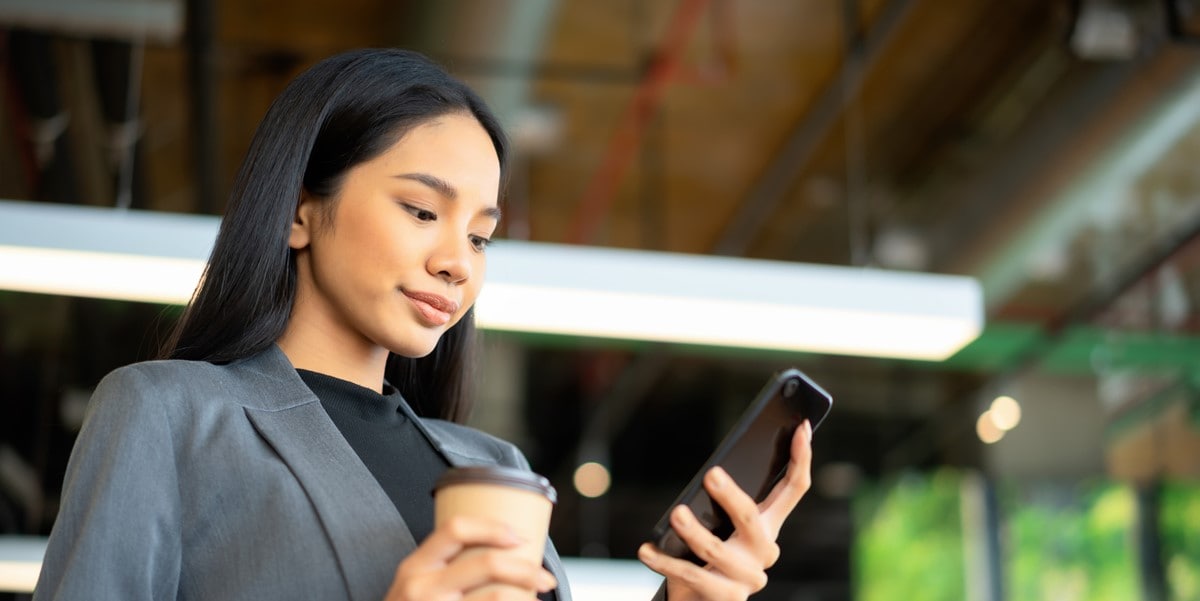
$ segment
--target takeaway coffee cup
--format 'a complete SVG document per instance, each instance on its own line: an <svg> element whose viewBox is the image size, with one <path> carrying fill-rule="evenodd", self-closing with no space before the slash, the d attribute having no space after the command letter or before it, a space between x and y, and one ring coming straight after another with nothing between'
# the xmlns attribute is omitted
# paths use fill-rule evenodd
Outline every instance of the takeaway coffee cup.
<svg viewBox="0 0 1200 601"><path fill-rule="evenodd" d="M556 491L546 478L528 471L500 466L474 466L449 469L439 478L434 487L435 505L435 527L455 516L467 516L483 518L507 524L524 542L520 546L512 548L510 552L541 566L552 509L556 501ZM481 592L491 588L486 586Z"/></svg>

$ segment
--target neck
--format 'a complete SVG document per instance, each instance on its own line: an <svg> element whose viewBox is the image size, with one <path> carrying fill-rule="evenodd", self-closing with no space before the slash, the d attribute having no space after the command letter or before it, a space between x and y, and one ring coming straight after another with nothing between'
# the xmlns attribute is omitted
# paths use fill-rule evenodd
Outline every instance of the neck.
<svg viewBox="0 0 1200 601"><path fill-rule="evenodd" d="M388 350L364 340L340 340L339 329L324 327L298 312L293 314L284 333L276 342L295 368L317 372L354 383L366 388L382 393Z"/></svg>

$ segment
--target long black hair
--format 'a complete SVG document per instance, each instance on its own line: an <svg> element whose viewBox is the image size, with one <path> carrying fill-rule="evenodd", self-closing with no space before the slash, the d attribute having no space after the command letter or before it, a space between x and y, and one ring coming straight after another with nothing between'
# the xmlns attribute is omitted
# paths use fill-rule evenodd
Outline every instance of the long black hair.
<svg viewBox="0 0 1200 601"><path fill-rule="evenodd" d="M474 116L491 137L500 162L502 189L507 167L507 141L499 122L476 93L421 54L397 49L371 49L348 52L323 60L293 80L271 106L256 131L232 189L229 203L201 284L159 355L166 358L227 362L253 355L275 343L285 330L296 295L296 263L287 241L302 189L317 198L334 198L347 170L382 153L413 128L445 114L461 112ZM422 415L464 421L468 412L475 347L474 309L443 335L431 354L419 359L390 355L386 377Z"/></svg>

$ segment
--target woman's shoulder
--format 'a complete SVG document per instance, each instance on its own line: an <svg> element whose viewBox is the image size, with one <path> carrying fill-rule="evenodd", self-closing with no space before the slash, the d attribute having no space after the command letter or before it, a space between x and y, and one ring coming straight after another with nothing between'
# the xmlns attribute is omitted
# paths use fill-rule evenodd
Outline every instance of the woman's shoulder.
<svg viewBox="0 0 1200 601"><path fill-rule="evenodd" d="M119 367L108 373L102 381L127 382L134 382L151 381L181 377L203 377L207 375L215 375L223 366L203 361L175 359L160 359L136 362Z"/></svg>
<svg viewBox="0 0 1200 601"><path fill-rule="evenodd" d="M97 387L97 392L134 392L144 389L152 389L161 392L187 382L211 382L220 370L220 366L201 361L169 359L144 361L118 367L103 377Z"/></svg>
<svg viewBox="0 0 1200 601"><path fill-rule="evenodd" d="M496 463L528 469L528 463L521 451L516 445L494 435L472 427L439 419L423 418L422 422L445 453L454 455L468 463Z"/></svg>
<svg viewBox="0 0 1200 601"><path fill-rule="evenodd" d="M280 352L268 350L226 363L216 363L199 360L167 359L138 362L115 369L102 379L96 390L96 395L134 398L150 394L159 399L170 399L177 402L201 401L207 406L227 404L274 409L284 408L315 400Z"/></svg>
<svg viewBox="0 0 1200 601"><path fill-rule="evenodd" d="M199 360L163 359L139 362L120 367L108 373L98 384L93 394L93 401L138 404L150 402L183 410L189 407L211 410L221 406L239 407L259 404L266 398L274 398L292 390L279 378L265 379L262 373L247 368L248 359L226 363L215 363Z"/></svg>

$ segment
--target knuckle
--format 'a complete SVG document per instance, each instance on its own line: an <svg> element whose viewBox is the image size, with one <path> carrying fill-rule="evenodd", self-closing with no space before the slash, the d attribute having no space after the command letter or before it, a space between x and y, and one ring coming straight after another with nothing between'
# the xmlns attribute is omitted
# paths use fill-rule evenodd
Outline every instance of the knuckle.
<svg viewBox="0 0 1200 601"><path fill-rule="evenodd" d="M741 521L746 524L753 524L757 522L760 515L756 506L752 505L750 506L743 506L739 512Z"/></svg>
<svg viewBox="0 0 1200 601"><path fill-rule="evenodd" d="M763 590L766 586L768 582L768 577L765 572L757 572L752 583L752 592L756 593Z"/></svg>
<svg viewBox="0 0 1200 601"><path fill-rule="evenodd" d="M767 568L773 567L778 561L781 555L781 547L776 543L773 542L768 545L764 560L764 566Z"/></svg>
<svg viewBox="0 0 1200 601"><path fill-rule="evenodd" d="M444 528L447 533L456 540L460 540L466 537L468 530L468 526L466 521L464 518L455 516L445 522Z"/></svg>
<svg viewBox="0 0 1200 601"><path fill-rule="evenodd" d="M415 582L410 580L399 584L398 589L401 599L406 600L420 598L421 587Z"/></svg>
<svg viewBox="0 0 1200 601"><path fill-rule="evenodd" d="M484 568L490 576L496 576L505 573L507 567L507 563L501 554L493 552L487 552L480 557Z"/></svg>
<svg viewBox="0 0 1200 601"><path fill-rule="evenodd" d="M702 558L710 563L718 563L725 555L725 548L721 541L711 537L700 544L700 549L697 549L698 553Z"/></svg>
<svg viewBox="0 0 1200 601"><path fill-rule="evenodd" d="M807 471L802 471L795 479L795 487L802 493L806 493L810 488L812 484L812 479L811 474Z"/></svg>

